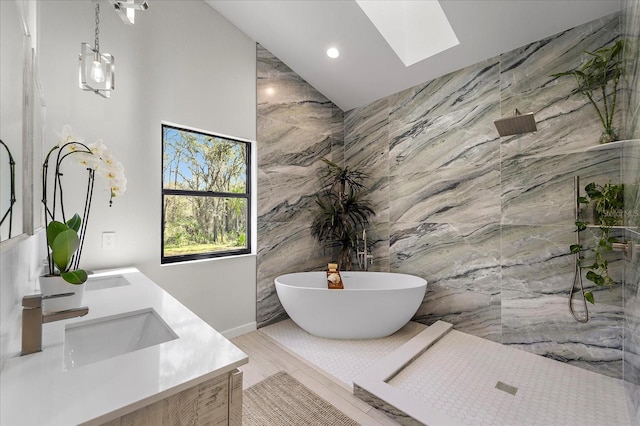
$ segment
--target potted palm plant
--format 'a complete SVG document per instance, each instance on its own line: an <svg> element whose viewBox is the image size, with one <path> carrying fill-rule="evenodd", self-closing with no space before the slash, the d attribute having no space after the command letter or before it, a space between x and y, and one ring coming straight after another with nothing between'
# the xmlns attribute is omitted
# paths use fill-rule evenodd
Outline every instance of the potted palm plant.
<svg viewBox="0 0 640 426"><path fill-rule="evenodd" d="M613 123L617 97L617 88L622 72L622 57L624 42L621 38L611 45L592 52L588 51L584 52L589 56L588 62L575 69L551 75L555 77L573 76L576 81L578 91L586 97L597 113L603 128L599 143L606 143L618 140L618 135Z"/></svg>
<svg viewBox="0 0 640 426"><path fill-rule="evenodd" d="M351 270L353 265L352 256L357 249L357 236L362 233L368 223L371 216L375 214L370 202L364 196L365 187L364 181L370 176L359 167L340 166L323 157L322 161L327 165L321 180L322 188L316 195L316 202L318 209L314 217L311 230L313 235L327 248L335 248L339 249L338 265L340 270Z"/></svg>

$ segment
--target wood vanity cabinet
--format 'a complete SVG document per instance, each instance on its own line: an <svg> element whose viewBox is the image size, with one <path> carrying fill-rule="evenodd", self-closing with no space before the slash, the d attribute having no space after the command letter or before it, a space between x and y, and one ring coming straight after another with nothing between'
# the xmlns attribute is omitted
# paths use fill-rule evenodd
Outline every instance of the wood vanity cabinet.
<svg viewBox="0 0 640 426"><path fill-rule="evenodd" d="M122 426L145 425L162 426L185 425L221 425L242 426L242 383L243 379L242 372L237 369L199 384L113 420L101 424L105 426Z"/></svg>

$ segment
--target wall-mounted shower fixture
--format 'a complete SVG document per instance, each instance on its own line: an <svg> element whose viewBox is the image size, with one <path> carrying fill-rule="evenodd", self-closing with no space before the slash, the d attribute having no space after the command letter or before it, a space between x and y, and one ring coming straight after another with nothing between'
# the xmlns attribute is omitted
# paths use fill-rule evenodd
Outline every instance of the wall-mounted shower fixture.
<svg viewBox="0 0 640 426"><path fill-rule="evenodd" d="M584 289L582 279L582 269L580 264L581 256L579 252L574 252L574 274L569 293L568 304L570 312L576 321L581 323L585 323L589 321L589 314L587 304L587 300ZM624 253L624 257L629 261L633 261L634 256L638 254L639 245L633 241L615 242L611 243L611 251ZM574 176L574 222L578 225L580 210L580 181L579 176ZM584 313L582 317L578 316L575 311L572 303L574 294L577 293L577 288L579 288L582 298L583 309ZM575 245L580 247L580 236L578 231L576 235ZM593 304L593 299L590 300Z"/></svg>
<svg viewBox="0 0 640 426"><path fill-rule="evenodd" d="M582 279L582 274L580 264L580 252L574 254L574 275L571 286L568 300L569 310L575 320L581 323L585 323L589 321L589 315ZM579 219L580 205L578 200L580 196L579 184L580 184L579 176L574 176L574 220L576 223ZM575 294L576 287L579 287L582 298L584 315L581 319L575 312L572 303L574 292ZM579 233L576 231L576 244L580 246L580 240Z"/></svg>
<svg viewBox="0 0 640 426"><path fill-rule="evenodd" d="M537 131L536 123L533 112L521 114L517 108L512 117L506 117L493 121L501 137L506 136Z"/></svg>
<svg viewBox="0 0 640 426"><path fill-rule="evenodd" d="M623 252L626 259L630 261L633 259L634 254L637 249L638 251L638 245L632 241L628 241L624 243L612 243L612 251L617 252Z"/></svg>

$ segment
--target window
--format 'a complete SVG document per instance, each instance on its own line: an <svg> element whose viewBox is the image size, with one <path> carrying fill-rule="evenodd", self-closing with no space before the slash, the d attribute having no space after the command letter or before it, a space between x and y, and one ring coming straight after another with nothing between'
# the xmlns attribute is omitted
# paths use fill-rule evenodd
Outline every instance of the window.
<svg viewBox="0 0 640 426"><path fill-rule="evenodd" d="M161 263L166 263L250 253L250 219L251 215L250 176L250 143L239 139L176 127L171 125L162 124L163 155L162 169L163 177L162 200L162 248Z"/></svg>

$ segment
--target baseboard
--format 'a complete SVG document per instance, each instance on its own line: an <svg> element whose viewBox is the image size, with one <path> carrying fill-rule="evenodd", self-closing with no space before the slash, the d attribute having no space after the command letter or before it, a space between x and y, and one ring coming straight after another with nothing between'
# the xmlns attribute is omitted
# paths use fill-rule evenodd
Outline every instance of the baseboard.
<svg viewBox="0 0 640 426"><path fill-rule="evenodd" d="M257 324L255 321L225 331L220 333L226 338L231 339L247 333L257 330Z"/></svg>

